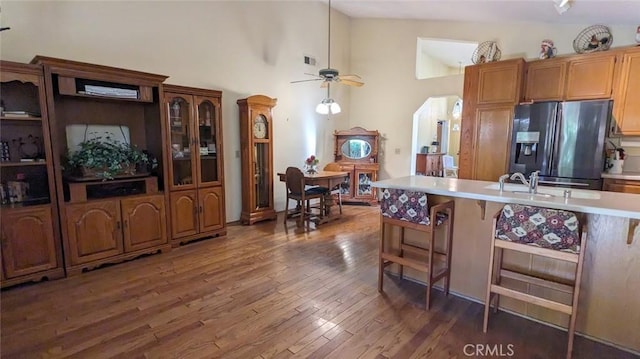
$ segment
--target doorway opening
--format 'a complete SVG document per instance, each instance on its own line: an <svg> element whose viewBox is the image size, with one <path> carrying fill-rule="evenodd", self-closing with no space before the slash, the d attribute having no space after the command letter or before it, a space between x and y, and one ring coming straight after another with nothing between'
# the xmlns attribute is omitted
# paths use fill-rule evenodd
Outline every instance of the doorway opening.
<svg viewBox="0 0 640 359"><path fill-rule="evenodd" d="M440 157L439 163L442 164L441 156L448 155L453 157L454 161L454 166L458 166L459 160L460 138L461 130L462 99L457 95L447 95L449 96L429 97L413 115L412 145L411 162L411 169L410 173L414 175L424 173L423 168L417 169L417 157L427 154L432 154L436 157ZM442 175L442 168L437 168L433 173L437 175Z"/></svg>

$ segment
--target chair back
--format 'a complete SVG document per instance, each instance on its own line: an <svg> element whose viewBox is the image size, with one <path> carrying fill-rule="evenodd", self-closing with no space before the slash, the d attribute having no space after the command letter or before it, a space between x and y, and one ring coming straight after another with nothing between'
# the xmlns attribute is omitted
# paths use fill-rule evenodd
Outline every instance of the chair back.
<svg viewBox="0 0 640 359"><path fill-rule="evenodd" d="M296 167L287 167L285 174L285 180L286 186L288 193L296 195L301 195L304 191L304 175L300 169Z"/></svg>
<svg viewBox="0 0 640 359"><path fill-rule="evenodd" d="M453 168L454 166L454 160L453 156L448 155L444 155L442 156L443 166L445 168Z"/></svg>
<svg viewBox="0 0 640 359"><path fill-rule="evenodd" d="M325 165L323 169L325 171L340 172L341 170L340 164L333 162Z"/></svg>

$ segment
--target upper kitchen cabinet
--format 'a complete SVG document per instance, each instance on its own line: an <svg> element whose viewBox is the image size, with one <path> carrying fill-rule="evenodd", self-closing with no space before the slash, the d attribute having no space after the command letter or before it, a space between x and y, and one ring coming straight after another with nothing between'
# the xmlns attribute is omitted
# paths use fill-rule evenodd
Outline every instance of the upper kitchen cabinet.
<svg viewBox="0 0 640 359"><path fill-rule="evenodd" d="M614 69L616 61L616 54L612 51L610 52L585 54L573 57L569 60L567 74L566 87L564 100L572 100L604 99L612 97L612 87L614 75Z"/></svg>
<svg viewBox="0 0 640 359"><path fill-rule="evenodd" d="M477 105L504 103L516 103L520 101L521 89L524 65L524 59L514 59L478 65L478 80Z"/></svg>
<svg viewBox="0 0 640 359"><path fill-rule="evenodd" d="M560 58L549 59L533 61L526 64L527 69L526 74L525 95L524 97L526 102L535 101L557 101L563 99L567 65L566 59Z"/></svg>
<svg viewBox="0 0 640 359"><path fill-rule="evenodd" d="M640 47L635 47L620 53L618 63L621 68L616 83L614 97L613 117L616 122L617 128L615 131L623 135L640 135L640 103L638 95L640 92Z"/></svg>

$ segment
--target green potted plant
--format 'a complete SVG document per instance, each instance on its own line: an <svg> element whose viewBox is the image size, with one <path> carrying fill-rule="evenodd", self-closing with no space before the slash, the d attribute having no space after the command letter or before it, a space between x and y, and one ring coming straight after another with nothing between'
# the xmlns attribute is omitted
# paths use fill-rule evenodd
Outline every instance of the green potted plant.
<svg viewBox="0 0 640 359"><path fill-rule="evenodd" d="M113 179L117 176L135 175L139 169L145 171L150 167L154 169L157 165L157 161L150 159L148 155L136 147L114 139L108 135L104 137L100 136L81 142L78 150L67 154L67 163L69 168L73 173L82 175L82 177L93 177L100 178L104 180Z"/></svg>

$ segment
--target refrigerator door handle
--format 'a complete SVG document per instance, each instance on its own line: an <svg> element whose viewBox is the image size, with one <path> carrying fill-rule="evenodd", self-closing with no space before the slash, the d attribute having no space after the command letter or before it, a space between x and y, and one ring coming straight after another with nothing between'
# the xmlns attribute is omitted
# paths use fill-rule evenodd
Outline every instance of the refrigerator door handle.
<svg viewBox="0 0 640 359"><path fill-rule="evenodd" d="M547 174L554 176L558 174L553 174L554 166L557 156L558 146L559 146L557 137L560 132L560 128L562 125L563 107L563 103L561 102L557 104L554 124L551 128L551 137L552 141L551 146L551 153L550 158L548 162Z"/></svg>
<svg viewBox="0 0 640 359"><path fill-rule="evenodd" d="M550 184L566 186L585 187L589 187L589 184L585 183L575 182L561 182L551 181L539 180L538 183L541 184Z"/></svg>

